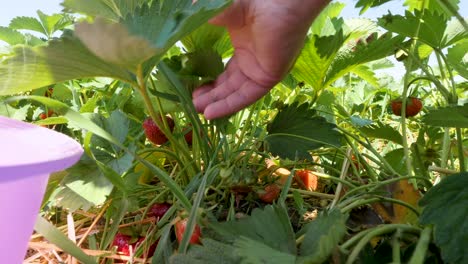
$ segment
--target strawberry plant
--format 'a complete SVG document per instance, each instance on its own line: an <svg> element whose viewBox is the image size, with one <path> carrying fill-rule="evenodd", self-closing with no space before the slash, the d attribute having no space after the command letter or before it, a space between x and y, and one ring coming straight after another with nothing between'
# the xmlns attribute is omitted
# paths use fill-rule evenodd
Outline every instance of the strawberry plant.
<svg viewBox="0 0 468 264"><path fill-rule="evenodd" d="M467 261L464 225L468 152L467 55L468 26L458 12L457 1L405 1L406 13L399 15L387 14L375 20L365 19L365 11L388 1L359 0L356 4L363 14L359 19L345 19L341 15L344 3L331 2L312 24L303 49L291 71L271 92L251 106L230 117L209 121L195 111L191 95L196 87L216 79L234 53L227 30L206 23L233 2L228 0L168 1L64 0L64 13L48 15L38 11L38 18L17 17L6 27L0 27L0 38L9 45L0 51L0 114L55 129L76 139L86 151L79 162L68 170L51 175L30 246L29 260L62 260L72 256L82 263L128 262L133 263L351 263L359 262L463 263ZM400 65L406 72L401 79L387 71ZM35 31L33 36L23 30Z"/></svg>

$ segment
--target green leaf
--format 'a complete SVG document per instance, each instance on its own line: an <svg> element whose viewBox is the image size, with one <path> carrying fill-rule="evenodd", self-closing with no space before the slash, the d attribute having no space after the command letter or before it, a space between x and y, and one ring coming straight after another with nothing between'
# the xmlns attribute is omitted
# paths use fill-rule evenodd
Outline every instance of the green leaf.
<svg viewBox="0 0 468 264"><path fill-rule="evenodd" d="M419 202L419 205L424 207L420 219L421 224L434 224L434 237L435 243L441 248L442 257L446 263L468 263L468 251L465 249L468 242L468 230L467 226L468 212L468 207L465 205L468 200L468 173L464 172L458 174L447 176L438 184L430 189Z"/></svg>
<svg viewBox="0 0 468 264"><path fill-rule="evenodd" d="M333 56L327 57L321 57L319 54L315 43L318 37L316 36L311 36L306 42L304 47L291 72L294 78L299 81L304 81L314 89L316 90L320 90L324 89L323 82L327 71L333 60Z"/></svg>
<svg viewBox="0 0 468 264"><path fill-rule="evenodd" d="M231 2L228 0L200 0L193 4L189 1L183 0L163 1L165 0L155 0L150 6L146 5L136 9L134 13L126 16L118 23L108 23L101 19L96 20L93 24L83 22L77 25L76 29L76 33L86 46L97 56L106 61L123 66L134 71L138 65L152 58L152 64L156 64L159 60L174 44L206 22L212 17L225 8Z"/></svg>
<svg viewBox="0 0 468 264"><path fill-rule="evenodd" d="M299 105L295 103L287 106L278 113L274 119L269 125L267 130L269 134L265 139L265 147L274 155L278 155L283 158L288 158L294 161L296 158L305 159L311 159L310 154L307 152L324 146L339 146L341 137L340 133L336 129L335 125L326 121L326 119L317 115L315 110L311 109L308 104Z"/></svg>
<svg viewBox="0 0 468 264"><path fill-rule="evenodd" d="M39 10L38 9L37 13L39 17L40 21L45 32L46 36L50 37L57 29L56 25L61 24L63 24L61 26L71 25L71 20L68 21L68 23L62 23L66 21L62 20L64 17L64 15L60 14L47 15Z"/></svg>
<svg viewBox="0 0 468 264"><path fill-rule="evenodd" d="M312 34L321 36L328 35L330 31L331 30L327 29L327 25L331 24L331 20L334 18L338 18L345 5L344 3L337 2L333 2L329 4L328 4L320 13L313 23L310 30Z"/></svg>
<svg viewBox="0 0 468 264"><path fill-rule="evenodd" d="M372 138L378 138L388 140L398 144L402 145L402 136L399 132L389 125L383 123L379 121L379 122L370 126L365 126L358 129L363 132L365 137Z"/></svg>
<svg viewBox="0 0 468 264"><path fill-rule="evenodd" d="M323 76L323 87L327 87L335 81L349 72L354 70L357 68L357 73L365 74L359 67L359 65L370 62L382 59L394 54L396 47L403 41L404 37L400 36L392 37L392 34L385 34L363 45L356 46L354 51L348 47L340 50L332 62L325 76ZM364 77L369 77L370 84L375 84L375 82L368 74ZM326 43L322 44L326 46Z"/></svg>
<svg viewBox="0 0 468 264"><path fill-rule="evenodd" d="M94 55L74 36L65 36L57 40L50 41L47 46L27 47L29 46L17 46L13 48L13 52L5 57L0 63L0 95L10 95L27 91L37 88L73 79L100 76L105 76L123 80L131 83L135 82L133 76L126 70L117 66L109 64L98 58Z"/></svg>
<svg viewBox="0 0 468 264"><path fill-rule="evenodd" d="M20 108L15 108L5 103L0 103L0 115L19 120L23 121L26 120L27 115L31 105L26 105Z"/></svg>
<svg viewBox="0 0 468 264"><path fill-rule="evenodd" d="M323 212L313 221L308 224L304 227L305 232L305 236L300 248L301 259L306 263L324 263L338 245L338 244L344 236L346 232L346 221L349 215L344 215L337 208L329 212Z"/></svg>
<svg viewBox="0 0 468 264"><path fill-rule="evenodd" d="M234 247L236 248L236 252L242 257L242 263L252 263L287 264L292 264L296 263L296 256L289 253L282 252L272 248L256 240L251 239L242 236L234 241Z"/></svg>
<svg viewBox="0 0 468 264"><path fill-rule="evenodd" d="M83 22L76 25L76 34L86 47L102 60L131 70L135 72L138 65L151 58L157 53L157 49L150 44L147 40L140 37L131 35L128 31L122 24L114 23L110 23L102 19L96 19L93 24Z"/></svg>
<svg viewBox="0 0 468 264"><path fill-rule="evenodd" d="M402 175L406 174L407 169L405 160L401 158L404 157L404 150L403 148L399 148L391 151L385 154L384 159L390 164L394 170Z"/></svg>
<svg viewBox="0 0 468 264"><path fill-rule="evenodd" d="M49 201L50 201L52 205L59 207L63 207L72 212L78 210L88 211L95 205L86 199L69 188L65 186L60 186L62 187L58 187L50 197Z"/></svg>
<svg viewBox="0 0 468 264"><path fill-rule="evenodd" d="M359 65L351 69L351 72L355 74L362 79L368 82L368 83L376 88L380 87L379 83L377 82L379 81L376 77L373 70L369 67L365 65Z"/></svg>
<svg viewBox="0 0 468 264"><path fill-rule="evenodd" d="M397 33L403 36L412 38L415 37L422 42L432 47L442 49L458 41L468 37L468 32L466 32L457 20L450 22L449 26L446 18L438 12L431 12L426 10L423 14L420 10L415 10L414 13L406 12L405 16L388 14L378 19L378 24L389 31Z"/></svg>
<svg viewBox="0 0 468 264"><path fill-rule="evenodd" d="M434 110L429 111L422 119L425 124L434 126L445 127L468 128L468 104L461 106L451 106Z"/></svg>
<svg viewBox="0 0 468 264"><path fill-rule="evenodd" d="M69 174L64 179L61 184L65 186L76 194L95 206L102 205L106 201L107 197L112 191L114 186L104 175L94 161L86 160L88 161L82 159L79 163L68 169Z"/></svg>
<svg viewBox="0 0 468 264"><path fill-rule="evenodd" d="M17 31L7 27L4 27L0 26L0 40L1 40L11 45L21 44L25 44L25 39L24 35Z"/></svg>
<svg viewBox="0 0 468 264"><path fill-rule="evenodd" d="M198 50L193 52L184 54L183 62L182 63L183 68L179 74L186 75L191 75L199 77L205 77L210 78L214 80L218 75L222 73L224 69L224 65L221 58L219 54L212 50Z"/></svg>
<svg viewBox="0 0 468 264"><path fill-rule="evenodd" d="M215 50L221 55L225 53L230 49L233 49L231 45L225 46L219 45L219 42L228 36L227 30L223 27L215 26L208 23L205 23L187 36L180 40L188 52L191 52L199 50ZM216 49L218 46L220 49Z"/></svg>
<svg viewBox="0 0 468 264"><path fill-rule="evenodd" d="M130 13L131 13L138 7L144 4L147 0L65 0L62 5L64 6L66 11L80 13L92 16L97 16L116 21Z"/></svg>
<svg viewBox="0 0 468 264"><path fill-rule="evenodd" d="M284 253L295 255L296 253L296 247L294 234L286 209L284 205L269 205L262 209L258 208L254 209L251 215L237 221L232 221L220 223L213 223L211 226L215 231L224 236L231 241L235 241L241 237L244 237L264 244L271 249L278 250Z"/></svg>
<svg viewBox="0 0 468 264"><path fill-rule="evenodd" d="M191 246L186 254L177 253L171 256L170 261L171 264L203 264L214 263L233 264L240 263L240 256L236 255L235 248L231 245L227 244L208 238L202 240L203 246L195 245Z"/></svg>
<svg viewBox="0 0 468 264"><path fill-rule="evenodd" d="M468 47L468 41L458 43L448 49L447 58L450 64L458 73L461 76L468 80L468 51L467 53Z"/></svg>
<svg viewBox="0 0 468 264"><path fill-rule="evenodd" d="M355 6L357 8L361 7L360 13L361 15L368 9L372 7L376 7L388 2L392 0L358 0L358 1Z"/></svg>
<svg viewBox="0 0 468 264"><path fill-rule="evenodd" d="M9 25L9 28L17 30L29 30L37 32L43 34L47 36L47 33L43 26L39 20L33 17L26 17L22 16L24 17L16 17L12 19Z"/></svg>
<svg viewBox="0 0 468 264"><path fill-rule="evenodd" d="M405 0L404 5L407 6L409 11L417 10L426 9L432 12L440 12L446 16L448 18L452 17L453 16L452 12L446 9L444 4L443 3L442 5L440 0L427 0L423 1L417 0ZM459 10L459 9L458 5L460 0L446 0L448 1L443 1L449 3L455 10Z"/></svg>
<svg viewBox="0 0 468 264"><path fill-rule="evenodd" d="M58 229L41 216L38 216L35 225L34 229L40 234L41 234L50 242L57 245L60 245L61 249L62 249L75 258L81 262L85 264L97 264L97 262L91 257L86 254L77 246L69 239Z"/></svg>

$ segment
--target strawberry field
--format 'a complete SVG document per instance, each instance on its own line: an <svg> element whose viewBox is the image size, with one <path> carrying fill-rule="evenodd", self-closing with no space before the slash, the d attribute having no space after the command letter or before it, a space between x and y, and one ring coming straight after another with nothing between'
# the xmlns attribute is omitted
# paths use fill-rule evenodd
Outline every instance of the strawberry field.
<svg viewBox="0 0 468 264"><path fill-rule="evenodd" d="M234 52L226 29L206 23L231 4L230 0L167 1L159 0L63 0L64 13L46 14L38 11L36 17L16 17L7 25L0 26L0 39L6 43L0 50L0 115L27 122L68 135L82 145L85 153L74 167L51 174L24 263L428 263L468 263L468 24L458 7L459 0L406 0L403 15L386 14L377 19L365 18L374 8L388 1L358 0L355 7L363 13L359 18L345 19L341 15L344 4L333 1L321 12L312 25L301 53L288 75L260 100L230 117L208 120L192 104L192 92L201 85L217 78ZM390 73L397 68L403 69L401 78Z"/></svg>

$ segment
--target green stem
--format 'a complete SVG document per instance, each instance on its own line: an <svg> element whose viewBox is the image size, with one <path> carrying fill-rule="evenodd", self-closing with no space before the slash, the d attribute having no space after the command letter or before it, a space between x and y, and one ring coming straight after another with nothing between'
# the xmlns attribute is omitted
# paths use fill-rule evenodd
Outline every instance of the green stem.
<svg viewBox="0 0 468 264"><path fill-rule="evenodd" d="M462 129L460 128L456 128L457 142L457 148L458 152L459 160L460 171L462 172L466 171L465 158L464 159L463 141L463 136Z"/></svg>
<svg viewBox="0 0 468 264"><path fill-rule="evenodd" d="M340 210L344 213L349 212L353 209L361 206L371 204L375 202L389 202L401 205L406 207L412 211L419 217L419 213L416 208L409 204L400 200L386 197L379 196L375 195L374 198L366 198L366 196L362 197L360 197L354 202L344 207Z"/></svg>
<svg viewBox="0 0 468 264"><path fill-rule="evenodd" d="M402 97L401 120L402 139L404 154L404 159L406 163L406 172L408 176L413 176L413 171L412 164L407 137L406 109L408 92L410 81L410 72L412 68L413 62L416 58L411 58L408 62L407 71L404 78L404 84ZM414 55L421 25L421 19L419 19L417 25L415 33L413 37L412 45L410 49L410 53ZM426 1L422 0L421 6L423 7ZM424 10L422 8L421 17L424 15Z"/></svg>
<svg viewBox="0 0 468 264"><path fill-rule="evenodd" d="M398 228L395 233L392 240L392 255L393 263L401 263L401 250L400 241L402 233L402 230Z"/></svg>
<svg viewBox="0 0 468 264"><path fill-rule="evenodd" d="M381 226L379 226L366 233L359 241L352 251L347 260L345 264L350 264L355 263L360 251L369 243L372 238L385 234L393 232L399 229L403 232L420 233L420 229L409 225L395 224L388 224Z"/></svg>
<svg viewBox="0 0 468 264"><path fill-rule="evenodd" d="M350 132L345 129L338 127L339 131L343 133L357 141L360 144L370 151L371 153L377 157L382 164L384 168L394 175L402 176L397 172L393 169L393 168L387 161L387 160L382 157L379 153L368 141L367 136L366 138L366 142L364 142L357 137L357 136ZM366 134L360 131L360 132L364 137L365 135Z"/></svg>
<svg viewBox="0 0 468 264"><path fill-rule="evenodd" d="M407 176L403 177L400 177L394 178L387 180L364 185L357 187L347 192L342 198L346 198L345 197L355 193L356 192L367 189L366 192L370 192L379 189L388 184L389 184L403 180L408 179L406 180L415 179L419 179L425 181L430 184L432 185L432 184L428 179L424 177L412 176Z"/></svg>
<svg viewBox="0 0 468 264"><path fill-rule="evenodd" d="M444 134L442 144L441 166L443 168L447 168L449 156L450 148L450 143L451 145L450 138L449 128L444 128Z"/></svg>
<svg viewBox="0 0 468 264"><path fill-rule="evenodd" d="M409 262L407 263L412 264L423 264L425 259L425 258L432 235L432 226L426 226L421 233L420 237L412 256Z"/></svg>
<svg viewBox="0 0 468 264"><path fill-rule="evenodd" d="M456 89L456 85L453 74L452 75L452 70L448 62L446 57L444 55L440 50L436 50L436 53L439 65L440 66L442 72L442 64L443 66L442 59L447 69L447 71L450 77L450 79L452 90L451 88L452 95L450 98L449 104L452 105L457 105L458 103L458 97ZM465 171L466 165L465 166L463 147L463 136L461 128L456 128L457 144L457 148L459 159L460 171ZM445 75L442 75L445 80Z"/></svg>

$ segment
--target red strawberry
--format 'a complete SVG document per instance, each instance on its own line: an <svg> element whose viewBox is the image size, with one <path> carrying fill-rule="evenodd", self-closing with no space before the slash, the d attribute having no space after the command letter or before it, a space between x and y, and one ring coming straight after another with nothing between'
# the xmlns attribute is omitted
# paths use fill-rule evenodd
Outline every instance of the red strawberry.
<svg viewBox="0 0 468 264"><path fill-rule="evenodd" d="M303 169L305 170L297 170L295 173L295 174L299 179L308 191L309 190L313 191L317 190L318 182L318 177L309 170Z"/></svg>
<svg viewBox="0 0 468 264"><path fill-rule="evenodd" d="M191 128L191 126L187 128L184 133L185 133L184 136L185 140L189 146L192 145L193 137L193 132Z"/></svg>
<svg viewBox="0 0 468 264"><path fill-rule="evenodd" d="M143 126L146 137L153 143L157 145L161 145L167 142L168 140L167 138L162 131L157 125L151 118L148 118L144 121ZM165 117L171 132L172 132L175 124L174 123L173 119L169 117Z"/></svg>
<svg viewBox="0 0 468 264"><path fill-rule="evenodd" d="M41 113L39 116L40 119L43 120L53 115L55 113L51 110L48 110L47 114L45 113Z"/></svg>
<svg viewBox="0 0 468 264"><path fill-rule="evenodd" d="M406 117L412 117L418 114L421 110L423 105L420 99L415 97L408 97L408 99L406 105L406 109L405 114L406 112ZM398 99L391 102L392 113L398 116L401 116L402 104L402 100Z"/></svg>
<svg viewBox="0 0 468 264"><path fill-rule="evenodd" d="M113 241L112 244L113 248L115 246L117 247L117 251L127 256L131 255L130 254L130 249L132 237L121 233L117 233L115 236Z"/></svg>
<svg viewBox="0 0 468 264"><path fill-rule="evenodd" d="M175 231L176 237L179 243L182 241L185 230L187 225L188 219L189 218L184 218L186 219L179 220L175 225ZM189 243L192 244L201 244L200 238L201 234L201 230L198 224L196 224L193 232L190 238Z"/></svg>
<svg viewBox="0 0 468 264"><path fill-rule="evenodd" d="M171 204L167 203L154 203L149 210L148 215L148 216L152 217L153 216L159 219L160 217L161 219L170 208L171 206Z"/></svg>
<svg viewBox="0 0 468 264"><path fill-rule="evenodd" d="M266 203L270 203L270 204L279 197L280 193L281 190L279 186L275 184L270 184L265 187L264 190L259 191L259 199Z"/></svg>

